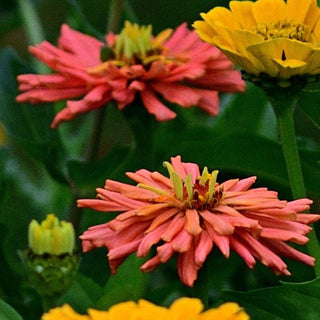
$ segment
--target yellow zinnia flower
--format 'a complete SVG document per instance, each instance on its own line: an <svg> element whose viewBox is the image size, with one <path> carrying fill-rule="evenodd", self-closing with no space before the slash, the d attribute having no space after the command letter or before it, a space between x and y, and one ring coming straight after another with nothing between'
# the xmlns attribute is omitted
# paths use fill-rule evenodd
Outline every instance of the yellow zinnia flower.
<svg viewBox="0 0 320 320"><path fill-rule="evenodd" d="M288 79L295 76L305 78L311 75L320 75L320 10L316 0L273 0L257 0L256 2L248 1L233 1L229 2L230 10L222 7L217 7L201 15L204 21L195 21L194 26L201 39L213 44L222 50L230 60L243 69L245 73L257 76L266 75L273 78Z"/></svg>
<svg viewBox="0 0 320 320"><path fill-rule="evenodd" d="M41 320L117 320L131 320L135 319L144 320L161 320L165 319L172 320L210 320L214 319L225 320L248 320L250 319L247 313L235 303L231 302L226 303L217 308L211 309L201 313L203 306L201 300L194 298L180 298L174 302L169 308L158 306L145 300L141 300L137 303L130 301L117 304L111 307L108 311L104 311L89 309L88 315L81 315L77 313L68 305L52 309L47 313L42 316Z"/></svg>

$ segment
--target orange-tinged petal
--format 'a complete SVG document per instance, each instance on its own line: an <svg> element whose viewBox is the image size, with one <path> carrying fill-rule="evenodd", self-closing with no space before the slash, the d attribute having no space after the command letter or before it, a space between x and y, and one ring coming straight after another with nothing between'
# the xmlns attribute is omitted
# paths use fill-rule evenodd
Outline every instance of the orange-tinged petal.
<svg viewBox="0 0 320 320"><path fill-rule="evenodd" d="M195 210L186 210L186 223L185 227L188 232L192 235L196 235L201 233L202 229L200 226L200 220L198 212L194 209Z"/></svg>
<svg viewBox="0 0 320 320"><path fill-rule="evenodd" d="M256 22L252 13L252 9L253 3L252 1L230 1L229 6L232 12L237 19L241 27L248 30L252 29L256 24Z"/></svg>
<svg viewBox="0 0 320 320"><path fill-rule="evenodd" d="M180 210L177 208L171 208L158 215L152 222L146 233L148 233L152 231L166 221L177 214Z"/></svg>
<svg viewBox="0 0 320 320"><path fill-rule="evenodd" d="M233 233L235 229L233 225L228 222L227 220L220 216L212 213L208 211L202 211L204 212L200 212L200 214L212 227L219 235L229 235Z"/></svg>
<svg viewBox="0 0 320 320"><path fill-rule="evenodd" d="M286 18L286 3L282 0L260 0L256 2L255 2L252 8L252 12L255 20L258 23L263 23L276 22L280 20L285 20Z"/></svg>

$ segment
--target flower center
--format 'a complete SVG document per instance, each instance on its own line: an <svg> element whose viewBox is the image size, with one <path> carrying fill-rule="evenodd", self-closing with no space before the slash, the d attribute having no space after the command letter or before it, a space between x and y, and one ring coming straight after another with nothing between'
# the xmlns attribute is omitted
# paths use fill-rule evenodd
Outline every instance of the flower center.
<svg viewBox="0 0 320 320"><path fill-rule="evenodd" d="M162 32L156 37L152 36L152 25L144 26L140 26L136 24L132 24L126 20L125 26L117 37L112 49L114 57L114 62L121 65L146 64L162 58L162 54L164 50L163 43L171 34L172 30L171 29L167 29Z"/></svg>
<svg viewBox="0 0 320 320"><path fill-rule="evenodd" d="M214 208L220 201L223 196L223 188L214 188L212 195L209 191L209 181L207 181L204 186L200 184L200 179L199 177L192 187L192 198L188 193L186 187L184 187L184 205L185 209L195 209L200 211L205 210L210 210Z"/></svg>
<svg viewBox="0 0 320 320"><path fill-rule="evenodd" d="M161 189L156 188L142 183L137 184L140 187L152 191L160 195L158 201L167 201L171 199L173 206L177 206L184 210L189 209L195 209L200 211L205 210L211 210L219 203L223 196L223 188L218 186L216 182L218 171L216 170L209 174L207 167L204 168L201 176L197 178L195 182L192 181L191 173L187 175L184 180L181 177L174 169L172 165L168 162L164 162L164 165L167 169L169 173L171 182L172 182L174 195Z"/></svg>
<svg viewBox="0 0 320 320"><path fill-rule="evenodd" d="M164 164L168 171L170 175L170 179L173 185L176 198L183 203L183 208L188 209L205 210L209 210L214 208L219 202L223 195L223 191L222 188L216 187L216 180L218 172L217 170L209 174L207 167L204 168L202 173L200 177L199 176L193 184L191 174L188 174L184 180L180 176L173 168L171 164L166 161Z"/></svg>
<svg viewBox="0 0 320 320"><path fill-rule="evenodd" d="M295 22L289 22L285 20L271 23L260 23L254 27L253 31L259 35L263 36L265 40L273 39L278 38L286 38L293 39L304 42L307 42L308 36L309 38L310 27L307 25Z"/></svg>

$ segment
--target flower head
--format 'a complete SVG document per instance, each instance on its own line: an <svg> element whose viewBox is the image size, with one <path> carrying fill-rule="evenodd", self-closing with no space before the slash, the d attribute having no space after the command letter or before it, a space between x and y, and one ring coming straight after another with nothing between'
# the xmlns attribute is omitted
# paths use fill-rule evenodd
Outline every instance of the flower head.
<svg viewBox="0 0 320 320"><path fill-rule="evenodd" d="M291 275L280 256L291 258L313 266L315 259L289 246L286 242L305 244L308 240L306 234L311 231L309 224L320 219L320 215L300 213L308 209L312 201L308 199L302 199L289 202L279 200L276 192L263 188L250 188L255 181L256 177L229 180L219 184L216 180L218 171L209 172L205 166L201 174L197 164L181 162L181 157L177 156L164 164L169 173L169 178L157 172L153 172L143 169L133 173L127 173L128 177L138 183L134 186L107 179L104 189L98 188L98 199L86 199L78 200L78 206L86 207L105 212L117 211L122 212L113 220L107 223L91 227L80 236L84 251L88 251L96 247L107 247L110 268L112 273L116 273L117 268L128 255L134 252L140 257L145 257L152 246L156 245L156 255L140 266L142 271L151 271L161 263L166 263L176 252L178 256L178 273L183 283L191 287L197 277L197 273L215 245L227 259L230 254L230 248L239 254L250 268L254 267L257 259L278 274Z"/></svg>
<svg viewBox="0 0 320 320"><path fill-rule="evenodd" d="M103 320L101 319L118 320L132 319L147 320L151 319L158 320L166 319L169 320L175 320L179 319L188 320L205 320L209 319L230 320L249 320L249 316L238 304L231 302L226 303L218 307L202 312L203 308L202 302L198 299L192 298L179 298L168 308L158 306L145 300L141 300L137 303L130 301L119 303L113 306L107 311L103 311L92 309L88 309L88 315L81 315L76 312L68 305L52 309L47 313L42 316L41 320Z"/></svg>
<svg viewBox="0 0 320 320"><path fill-rule="evenodd" d="M200 14L205 21L196 21L193 26L202 39L213 44L222 50L231 61L238 65L248 74L259 76L267 75L273 78L288 79L294 77L306 77L320 74L320 8L318 8L316 0L286 0L260 0L256 1L233 1L229 2L230 10L218 6L207 13ZM279 81L280 86L289 86L291 82Z"/></svg>
<svg viewBox="0 0 320 320"><path fill-rule="evenodd" d="M216 115L218 111L219 100L218 91L232 92L243 91L245 87L238 71L233 70L233 64L223 55L221 51L201 41L194 31L188 30L185 23L181 25L174 31L166 30L153 38L151 26L140 26L127 22L122 32L118 36L111 33L107 35L104 43L92 37L73 30L66 25L62 26L57 48L46 41L38 45L29 48L30 52L56 72L54 74L46 75L27 74L18 76L19 88L23 92L17 97L17 101L34 103L51 102L68 99L66 107L55 116L51 127L56 128L61 122L70 120L79 114L87 112L101 107L110 101L115 101L120 110L131 103L139 96L148 112L155 115L157 120L162 121L173 119L177 115L160 101L159 96L164 97L168 101L184 107L198 106L210 115ZM78 100L69 99L83 97Z"/></svg>

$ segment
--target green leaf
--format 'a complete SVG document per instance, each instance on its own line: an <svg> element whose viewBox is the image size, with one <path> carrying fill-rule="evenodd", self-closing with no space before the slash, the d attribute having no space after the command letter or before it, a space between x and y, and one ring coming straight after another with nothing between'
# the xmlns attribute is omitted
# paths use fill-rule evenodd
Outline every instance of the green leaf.
<svg viewBox="0 0 320 320"><path fill-rule="evenodd" d="M223 292L223 296L226 301L235 301L245 308L253 320L315 320L320 319L320 277L312 281L301 283L282 283L282 285L278 287L265 288L246 292L226 291Z"/></svg>
<svg viewBox="0 0 320 320"><path fill-rule="evenodd" d="M180 137L169 135L161 137L162 146L158 143L165 161L172 156L180 154L184 161L189 161L198 163L200 167L208 166L211 170L215 169L219 170L218 180L227 173L241 176L256 175L258 179L257 183L263 180L268 183L269 188L273 187L285 190L286 195L290 195L288 180L281 145L277 142L255 134L237 133L225 135L216 135L214 131L208 132L198 129L190 129L184 141L179 141ZM301 151L302 164L307 190L310 195L319 195L320 191L320 186L318 182L320 178L320 169L318 162L320 157L319 152Z"/></svg>
<svg viewBox="0 0 320 320"><path fill-rule="evenodd" d="M117 274L109 278L104 288L104 293L102 297L98 300L96 307L99 309L107 310L111 306L117 303L129 300L136 301L141 298L142 298L146 289L148 275L141 272L139 268L142 263L142 259L138 258L133 254L126 259L118 269Z"/></svg>
<svg viewBox="0 0 320 320"><path fill-rule="evenodd" d="M70 160L68 163L68 171L72 180L75 184L80 192L80 196L86 196L94 192L97 187L103 187L104 183L106 179L114 177L117 171L126 157L129 151L129 146L118 145L113 147L104 158L98 160L93 162L86 162L75 160ZM124 171L120 174L124 175Z"/></svg>
<svg viewBox="0 0 320 320"><path fill-rule="evenodd" d="M1 299L0 300L0 319L3 320L23 320L23 319L11 306L6 303Z"/></svg>
<svg viewBox="0 0 320 320"><path fill-rule="evenodd" d="M318 91L311 92L309 91L302 91L299 96L298 103L297 103L300 108L309 116L316 125L320 128L320 110L319 106L320 102L320 92Z"/></svg>
<svg viewBox="0 0 320 320"><path fill-rule="evenodd" d="M63 304L66 303L71 305L75 309L79 312L86 313L88 308L92 308L95 304L95 303L102 294L104 289L97 284L91 279L87 277L82 273L78 273L77 278L74 282L71 287L59 300L59 304Z"/></svg>
<svg viewBox="0 0 320 320"><path fill-rule="evenodd" d="M215 120L214 127L217 132L225 133L226 131L230 132L258 132L258 130L264 127L265 117L268 108L268 102L264 93L261 89L253 85L247 84L246 92L232 95L229 94L224 96L221 100L220 113ZM268 127L272 127L270 122L268 122Z"/></svg>
<svg viewBox="0 0 320 320"><path fill-rule="evenodd" d="M1 51L0 56L0 119L8 133L9 137L19 143L26 151L45 164L52 175L58 180L65 181L63 171L64 153L57 131L50 129L50 125L53 118L53 107L49 104L43 104L37 106L21 103L16 103L15 99L18 94L16 77L17 75L31 72L16 55L13 50L8 48Z"/></svg>
<svg viewBox="0 0 320 320"><path fill-rule="evenodd" d="M51 122L53 118L53 113L52 106L48 104L43 104L40 106L32 106L27 104L15 102L15 98L18 94L16 77L17 75L31 72L31 70L25 66L12 49L6 48L0 52L0 66L1 70L0 77L0 118L9 134L24 141L27 141L35 143L47 142L57 137L57 133L53 130L49 130Z"/></svg>

